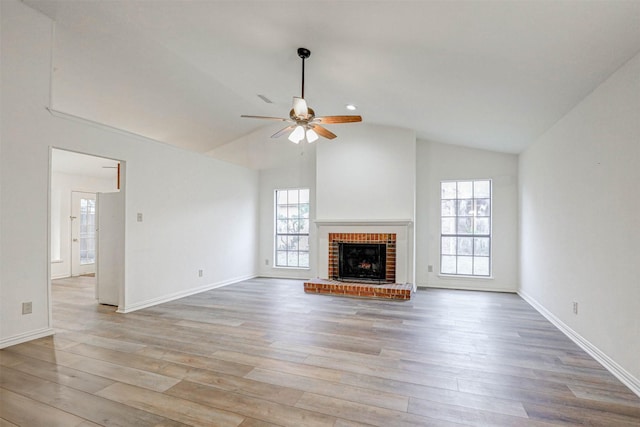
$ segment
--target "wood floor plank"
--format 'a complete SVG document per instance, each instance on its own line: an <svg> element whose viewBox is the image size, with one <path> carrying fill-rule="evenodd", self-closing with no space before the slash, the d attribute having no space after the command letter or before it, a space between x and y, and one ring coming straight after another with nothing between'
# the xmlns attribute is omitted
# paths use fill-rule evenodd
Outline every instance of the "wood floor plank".
<svg viewBox="0 0 640 427"><path fill-rule="evenodd" d="M164 391L179 382L179 379L169 377L140 369L126 367L96 359L60 350L51 349L47 352L40 352L36 347L42 347L35 344L27 343L22 344L10 349L11 352L15 351L30 357L41 358L46 361L54 361L59 365L64 366L88 373L122 382L128 384L135 385L157 391Z"/></svg>
<svg viewBox="0 0 640 427"><path fill-rule="evenodd" d="M299 363L294 363L262 357L227 351L217 351L211 356L229 361L237 361L254 366L277 371L333 381L338 382L343 374L339 369L320 367Z"/></svg>
<svg viewBox="0 0 640 427"><path fill-rule="evenodd" d="M450 426L456 424L448 421L425 417L401 411L397 411L349 401L332 397L310 393L305 393L296 406L305 409L333 415L341 419L383 427L391 426L398 427L404 427L425 425L442 426Z"/></svg>
<svg viewBox="0 0 640 427"><path fill-rule="evenodd" d="M53 363L31 358L23 357L22 362L11 367L15 370L82 391L93 393L106 387L114 383L114 380L95 375Z"/></svg>
<svg viewBox="0 0 640 427"><path fill-rule="evenodd" d="M158 425L176 427L185 425L184 424L167 419L159 415L147 412L84 392L13 370L12 368L5 368L0 373L0 387L29 398L39 403L48 405L59 410L101 425L130 426L141 426Z"/></svg>
<svg viewBox="0 0 640 427"><path fill-rule="evenodd" d="M52 281L53 323L56 335L0 350L0 387L8 397L0 403L0 426L54 425L60 418L66 426L114 426L240 425L244 427L305 426L345 427L423 425L434 426L558 426L591 425L640 427L640 399L516 294L429 289L413 293L411 300L402 302L304 294L302 281L255 278L124 315L116 313L114 307L96 305L94 279L83 277ZM54 420L40 425L40 417Z"/></svg>
<svg viewBox="0 0 640 427"><path fill-rule="evenodd" d="M296 389L317 394L322 394L356 402L401 411L406 411L408 406L408 397L398 394L367 389L305 376L296 375L256 368L245 377L271 384L286 387L292 387Z"/></svg>
<svg viewBox="0 0 640 427"><path fill-rule="evenodd" d="M11 422L3 418L0 418L0 427L19 427L18 425ZM24 417L24 414L20 413L19 415L20 417ZM1 415L1 410L0 412L0 417Z"/></svg>
<svg viewBox="0 0 640 427"><path fill-rule="evenodd" d="M244 376L253 369L252 365L243 364L200 355L187 352L172 350L164 348L160 348L153 346L147 346L143 349L138 351L137 354L177 363L191 367L211 370L217 372L238 376Z"/></svg>
<svg viewBox="0 0 640 427"><path fill-rule="evenodd" d="M232 412L220 410L212 407L141 388L120 383L116 383L95 394L101 397L156 414L193 426L209 427L213 425L221 427L236 427L244 421L244 417Z"/></svg>
<svg viewBox="0 0 640 427"><path fill-rule="evenodd" d="M311 427L332 426L336 419L330 414L325 414L276 403L240 394L227 392L211 387L186 381L182 381L166 392L167 394L191 401L210 405L222 409L236 412L257 419L284 426L307 426Z"/></svg>
<svg viewBox="0 0 640 427"><path fill-rule="evenodd" d="M25 426L46 426L75 427L80 425L86 421L84 419L53 407L15 393L0 387L0 415L7 423L0 422L0 426L6 425ZM96 427L97 424L90 423Z"/></svg>

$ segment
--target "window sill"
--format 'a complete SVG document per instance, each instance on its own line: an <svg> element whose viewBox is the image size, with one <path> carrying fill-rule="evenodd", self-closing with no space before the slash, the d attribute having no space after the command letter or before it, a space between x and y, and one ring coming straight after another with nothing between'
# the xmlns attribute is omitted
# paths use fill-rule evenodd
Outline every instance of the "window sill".
<svg viewBox="0 0 640 427"><path fill-rule="evenodd" d="M281 266L274 266L271 268L275 269L292 270L310 270L310 267L299 267Z"/></svg>
<svg viewBox="0 0 640 427"><path fill-rule="evenodd" d="M447 280L456 279L463 279L484 280L494 280L494 276L484 276L462 275L441 274L437 274L437 277L443 279Z"/></svg>

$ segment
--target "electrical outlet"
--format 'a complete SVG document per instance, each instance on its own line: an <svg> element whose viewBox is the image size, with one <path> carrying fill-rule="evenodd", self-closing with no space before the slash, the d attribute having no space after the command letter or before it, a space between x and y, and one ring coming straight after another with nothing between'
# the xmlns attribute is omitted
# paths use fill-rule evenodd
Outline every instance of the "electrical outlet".
<svg viewBox="0 0 640 427"><path fill-rule="evenodd" d="M143 214L141 213L137 213L137 222L142 222L143 220Z"/></svg>
<svg viewBox="0 0 640 427"><path fill-rule="evenodd" d="M198 270L198 275L199 277L203 277L203 270L201 269Z"/></svg>
<svg viewBox="0 0 640 427"><path fill-rule="evenodd" d="M22 305L22 314L24 315L33 313L32 312L32 302L23 302Z"/></svg>
<svg viewBox="0 0 640 427"><path fill-rule="evenodd" d="M432 265L428 265L428 272L431 272L429 273L433 272L433 267Z"/></svg>
<svg viewBox="0 0 640 427"><path fill-rule="evenodd" d="M269 259L265 259L265 265L267 265L268 267L269 263Z"/></svg>
<svg viewBox="0 0 640 427"><path fill-rule="evenodd" d="M573 312L576 316L578 313L578 302L574 301L573 304Z"/></svg>

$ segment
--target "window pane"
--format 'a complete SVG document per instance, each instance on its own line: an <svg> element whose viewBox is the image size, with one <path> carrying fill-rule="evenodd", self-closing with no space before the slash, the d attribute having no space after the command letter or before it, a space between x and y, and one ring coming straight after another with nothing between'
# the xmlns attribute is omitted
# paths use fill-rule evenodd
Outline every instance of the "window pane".
<svg viewBox="0 0 640 427"><path fill-rule="evenodd" d="M287 265L290 266L297 267L298 265L298 252L288 252L287 255Z"/></svg>
<svg viewBox="0 0 640 427"><path fill-rule="evenodd" d="M288 190L288 204L295 204L299 203L299 190L295 189L297 190Z"/></svg>
<svg viewBox="0 0 640 427"><path fill-rule="evenodd" d="M308 234L309 232L309 220L307 219L302 219L299 221L300 227L300 231L298 232Z"/></svg>
<svg viewBox="0 0 640 427"><path fill-rule="evenodd" d="M309 267L309 253L307 252L300 252L299 255L299 266L302 267Z"/></svg>
<svg viewBox="0 0 640 427"><path fill-rule="evenodd" d="M300 236L299 239L299 249L302 251L309 251L309 237L307 236Z"/></svg>
<svg viewBox="0 0 640 427"><path fill-rule="evenodd" d="M474 184L474 197L477 198L488 198L491 196L490 187L490 181L488 180L485 180L481 181L475 181Z"/></svg>
<svg viewBox="0 0 640 427"><path fill-rule="evenodd" d="M286 250L287 248L287 237L285 236L277 236L276 241L276 249L279 250Z"/></svg>
<svg viewBox="0 0 640 427"><path fill-rule="evenodd" d="M287 198L287 191L278 191L276 192L277 198L277 204L281 205L285 205L288 203Z"/></svg>
<svg viewBox="0 0 640 427"><path fill-rule="evenodd" d="M298 218L299 216L299 210L298 205L289 205L288 208L288 217L291 218Z"/></svg>
<svg viewBox="0 0 640 427"><path fill-rule="evenodd" d="M278 219L286 219L288 211L287 206L283 206L279 205L278 204L276 214Z"/></svg>
<svg viewBox="0 0 640 427"><path fill-rule="evenodd" d="M473 197L473 186L471 181L459 181L457 184L457 195L458 199L469 199Z"/></svg>
<svg viewBox="0 0 640 427"><path fill-rule="evenodd" d="M278 220L277 223L277 233L279 234L283 233L287 233L287 225L288 221L286 220Z"/></svg>
<svg viewBox="0 0 640 427"><path fill-rule="evenodd" d="M456 214L456 200L442 200L441 205L441 216L455 216Z"/></svg>
<svg viewBox="0 0 640 427"><path fill-rule="evenodd" d="M287 252L285 251L278 251L277 254L277 265L280 266L287 266Z"/></svg>
<svg viewBox="0 0 640 427"><path fill-rule="evenodd" d="M457 212L458 216L473 216L473 201L474 200L471 199L467 200L459 200L458 203L458 208Z"/></svg>
<svg viewBox="0 0 640 427"><path fill-rule="evenodd" d="M456 249L457 247L456 242L457 244L457 238L455 237L442 237L441 250L443 255L456 255L457 251Z"/></svg>
<svg viewBox="0 0 640 427"><path fill-rule="evenodd" d="M484 218L475 218L475 227L474 234L477 234L486 235L490 234L490 218L486 217L482 217Z"/></svg>
<svg viewBox="0 0 640 427"><path fill-rule="evenodd" d="M445 274L456 274L456 256L447 256L443 255L442 257L441 266L441 272Z"/></svg>
<svg viewBox="0 0 640 427"><path fill-rule="evenodd" d="M471 217L466 217L462 218L458 218L457 221L457 234L472 234L473 232L473 218Z"/></svg>
<svg viewBox="0 0 640 427"><path fill-rule="evenodd" d="M299 214L301 218L309 218L309 204L307 203L305 204L300 204L299 207Z"/></svg>
<svg viewBox="0 0 640 427"><path fill-rule="evenodd" d="M307 204L310 202L309 195L309 189L300 189L299 192L299 203L303 203Z"/></svg>
<svg viewBox="0 0 640 427"><path fill-rule="evenodd" d="M445 182L441 183L441 199L455 199L456 197L457 192L456 187L456 182Z"/></svg>
<svg viewBox="0 0 640 427"><path fill-rule="evenodd" d="M457 254L460 255L473 255L473 238L469 237L459 237L461 238L457 238Z"/></svg>
<svg viewBox="0 0 640 427"><path fill-rule="evenodd" d="M456 230L455 223L456 225L456 218L442 218L441 223L442 221L442 229L441 233L444 234L455 234Z"/></svg>
<svg viewBox="0 0 640 427"><path fill-rule="evenodd" d="M488 238L480 238L476 237L475 239L474 237L474 255L489 256L490 254L490 239Z"/></svg>
<svg viewBox="0 0 640 427"><path fill-rule="evenodd" d="M300 229L300 225L299 220L295 219L289 219L288 221L288 225L287 232L290 233L298 233Z"/></svg>
<svg viewBox="0 0 640 427"><path fill-rule="evenodd" d="M474 257L474 259L473 274L477 275L481 275L488 276L489 274L489 258L487 257Z"/></svg>
<svg viewBox="0 0 640 427"><path fill-rule="evenodd" d="M293 250L297 251L298 249L298 244L299 240L298 236L289 236L287 240L287 246L288 250Z"/></svg>
<svg viewBox="0 0 640 427"><path fill-rule="evenodd" d="M457 258L458 262L457 267L457 274L468 275L473 275L473 257L467 256L458 256Z"/></svg>
<svg viewBox="0 0 640 427"><path fill-rule="evenodd" d="M475 202L475 212L476 216L489 216L490 214L490 199L476 199Z"/></svg>

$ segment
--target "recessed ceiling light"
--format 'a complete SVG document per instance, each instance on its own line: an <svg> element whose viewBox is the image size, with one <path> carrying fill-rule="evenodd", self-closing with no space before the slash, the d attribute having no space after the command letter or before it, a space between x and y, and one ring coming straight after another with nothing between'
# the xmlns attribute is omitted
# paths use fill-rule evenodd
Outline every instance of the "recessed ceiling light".
<svg viewBox="0 0 640 427"><path fill-rule="evenodd" d="M357 106L356 106L352 104L348 104L345 106L348 110L353 111L357 109Z"/></svg>

